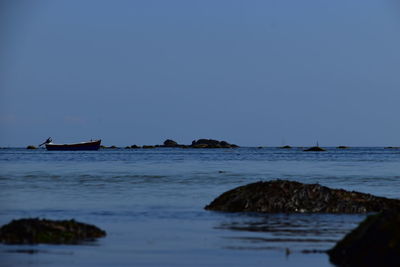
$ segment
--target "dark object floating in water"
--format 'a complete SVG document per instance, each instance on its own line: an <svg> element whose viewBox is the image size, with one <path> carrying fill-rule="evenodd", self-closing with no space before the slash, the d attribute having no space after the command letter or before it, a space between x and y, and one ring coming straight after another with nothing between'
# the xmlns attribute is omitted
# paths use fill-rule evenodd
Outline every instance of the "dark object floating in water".
<svg viewBox="0 0 400 267"><path fill-rule="evenodd" d="M346 146L338 146L337 149L347 149L350 147Z"/></svg>
<svg viewBox="0 0 400 267"><path fill-rule="evenodd" d="M315 147L311 147L307 149L303 150L304 151L312 151L321 152L319 151L323 152L321 151L326 151L326 149L324 149L318 146L313 146Z"/></svg>
<svg viewBox="0 0 400 267"><path fill-rule="evenodd" d="M396 147L390 146L389 147L385 147L385 149L400 149L400 147Z"/></svg>
<svg viewBox="0 0 400 267"><path fill-rule="evenodd" d="M284 149L291 149L292 147L288 145L284 145L286 146L282 146L279 148Z"/></svg>
<svg viewBox="0 0 400 267"><path fill-rule="evenodd" d="M335 247L328 251L331 262L339 266L379 266L396 267L400 266L400 210L392 210L368 216L358 227L348 234L340 241L336 245Z"/></svg>
<svg viewBox="0 0 400 267"><path fill-rule="evenodd" d="M247 185L238 187L222 194L204 208L208 210L212 210L230 212L250 212L273 213L356 213L377 212L393 208L400 207L400 200L384 198L362 193L340 189L333 189L317 184L305 184L293 181L281 180L276 180L272 181L252 183Z"/></svg>
<svg viewBox="0 0 400 267"><path fill-rule="evenodd" d="M37 149L37 147L32 145L29 145L25 148L28 149L33 149L31 150Z"/></svg>
<svg viewBox="0 0 400 267"><path fill-rule="evenodd" d="M36 244L40 243L53 244L78 244L83 241L92 241L98 238L106 236L106 232L93 225L78 222L74 220L52 220L33 218L31 219L24 219L14 220L0 228L0 242L10 244Z"/></svg>
<svg viewBox="0 0 400 267"><path fill-rule="evenodd" d="M46 149L50 151L66 151L87 150L97 150L100 148L101 140L97 140L85 142L76 143L68 144L57 144L53 143L51 138L48 138L45 142L40 145L40 146L45 145Z"/></svg>

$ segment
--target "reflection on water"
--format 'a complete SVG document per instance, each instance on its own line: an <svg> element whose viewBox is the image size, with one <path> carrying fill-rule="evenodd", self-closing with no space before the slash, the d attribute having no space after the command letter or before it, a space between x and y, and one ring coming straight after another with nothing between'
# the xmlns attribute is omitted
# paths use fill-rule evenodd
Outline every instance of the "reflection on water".
<svg viewBox="0 0 400 267"><path fill-rule="evenodd" d="M216 229L229 230L228 234L222 238L235 241L225 247L229 249L237 249L258 250L262 249L287 251L296 252L322 252L329 249L347 233L356 227L360 221L364 219L366 215L351 215L345 214L341 215L327 214L268 214L264 215L254 214L242 214L231 217L229 221L225 221L219 225L215 227Z"/></svg>

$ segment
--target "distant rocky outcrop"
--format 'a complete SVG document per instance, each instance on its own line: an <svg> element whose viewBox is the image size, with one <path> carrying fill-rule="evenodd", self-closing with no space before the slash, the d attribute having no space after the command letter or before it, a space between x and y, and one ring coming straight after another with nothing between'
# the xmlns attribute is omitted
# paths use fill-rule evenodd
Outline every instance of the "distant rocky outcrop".
<svg viewBox="0 0 400 267"><path fill-rule="evenodd" d="M330 261L338 266L377 266L396 267L400 266L400 210L392 210L368 216L358 227L348 234L340 241L336 245L335 247L328 251L330 257Z"/></svg>
<svg viewBox="0 0 400 267"><path fill-rule="evenodd" d="M30 219L24 219L14 220L0 228L0 242L10 244L36 244L40 243L55 244L77 244L83 241L88 241L105 236L106 232L95 226L78 222L74 220L52 220L34 218Z"/></svg>
<svg viewBox="0 0 400 267"><path fill-rule="evenodd" d="M141 147L136 145L132 145L130 146L126 146L125 149L138 149Z"/></svg>
<svg viewBox="0 0 400 267"><path fill-rule="evenodd" d="M106 146L102 145L99 147L102 149L118 149L118 147L114 145L110 146Z"/></svg>
<svg viewBox="0 0 400 267"><path fill-rule="evenodd" d="M171 139L166 139L163 143L162 145L150 145L136 146L138 145L125 146L125 149L137 149L141 148L144 149L165 148L237 148L238 146L234 144L231 144L225 141L220 141L212 139L204 139L194 140L191 145L187 145L181 144ZM108 146L110 147L105 146L101 145L103 146L99 146L103 149L115 149L119 147L113 146Z"/></svg>
<svg viewBox="0 0 400 267"><path fill-rule="evenodd" d="M163 146L166 147L178 147L179 145L176 141L169 139L168 139L164 141Z"/></svg>
<svg viewBox="0 0 400 267"><path fill-rule="evenodd" d="M143 145L142 148L145 149L153 149L157 147L153 145L152 145Z"/></svg>
<svg viewBox="0 0 400 267"><path fill-rule="evenodd" d="M297 182L284 180L274 180L274 181L254 183L238 187L232 190L225 192L204 208L208 210L212 210L230 212L250 212L273 213L355 213L377 212L398 207L400 208L400 200L384 198L362 193L340 189L333 189L317 184L305 184Z"/></svg>
<svg viewBox="0 0 400 267"><path fill-rule="evenodd" d="M307 149L303 150L304 151L308 151L306 152L311 151L320 152L325 151L327 150L318 146L314 146L312 147L311 147Z"/></svg>
<svg viewBox="0 0 400 267"><path fill-rule="evenodd" d="M189 147L187 145L179 144L175 141L170 139L168 139L164 141L163 145L159 146L161 147L174 148L185 148Z"/></svg>
<svg viewBox="0 0 400 267"><path fill-rule="evenodd" d="M238 146L234 144L231 144L225 141L220 141L212 139L200 139L196 140L193 140L191 145L189 146L192 148L237 148Z"/></svg>

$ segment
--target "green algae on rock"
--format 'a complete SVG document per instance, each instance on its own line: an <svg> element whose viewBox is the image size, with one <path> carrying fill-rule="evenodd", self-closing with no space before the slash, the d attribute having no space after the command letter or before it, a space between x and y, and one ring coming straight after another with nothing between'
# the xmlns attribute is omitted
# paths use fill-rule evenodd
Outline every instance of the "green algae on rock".
<svg viewBox="0 0 400 267"><path fill-rule="evenodd" d="M0 242L8 244L37 244L41 243L52 244L78 244L83 241L92 241L98 238L106 236L106 232L93 225L83 223L73 220L52 220L33 218L25 219L14 220L0 228Z"/></svg>
<svg viewBox="0 0 400 267"><path fill-rule="evenodd" d="M276 180L272 181L252 183L247 185L238 187L222 194L204 208L210 210L230 212L250 212L273 213L355 213L378 212L395 208L400 208L400 200L384 198L362 193L340 189L333 189L317 184L305 184L293 181L281 180Z"/></svg>

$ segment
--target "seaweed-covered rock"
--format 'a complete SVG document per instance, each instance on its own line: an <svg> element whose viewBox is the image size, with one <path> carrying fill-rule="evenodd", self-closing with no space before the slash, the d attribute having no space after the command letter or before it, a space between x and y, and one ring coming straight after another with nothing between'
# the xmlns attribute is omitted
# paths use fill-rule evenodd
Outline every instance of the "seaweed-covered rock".
<svg viewBox="0 0 400 267"><path fill-rule="evenodd" d="M24 219L14 220L0 228L0 242L10 244L36 244L40 243L55 244L77 244L83 241L90 241L105 236L106 232L93 225L78 222L74 220L52 220L34 218L30 219Z"/></svg>
<svg viewBox="0 0 400 267"><path fill-rule="evenodd" d="M319 152L325 151L327 150L318 146L314 146L312 147L311 147L307 149L303 150L304 151L308 151L306 152L310 151Z"/></svg>
<svg viewBox="0 0 400 267"><path fill-rule="evenodd" d="M377 266L396 267L400 266L400 210L392 210L368 216L358 227L344 237L344 239L338 242L334 248L328 251L331 262L339 266Z"/></svg>
<svg viewBox="0 0 400 267"><path fill-rule="evenodd" d="M197 140L193 140L191 146L189 147L196 148L237 148L238 146L234 144L231 144L225 141L220 141L212 139L201 139Z"/></svg>
<svg viewBox="0 0 400 267"><path fill-rule="evenodd" d="M305 184L297 182L284 180L274 180L274 181L254 183L238 187L232 190L225 192L204 208L204 209L231 212L236 212L289 213L300 213L304 212L315 213L356 213L377 212L397 207L400 207L400 200L384 198L362 193L340 189L333 189L317 184Z"/></svg>

